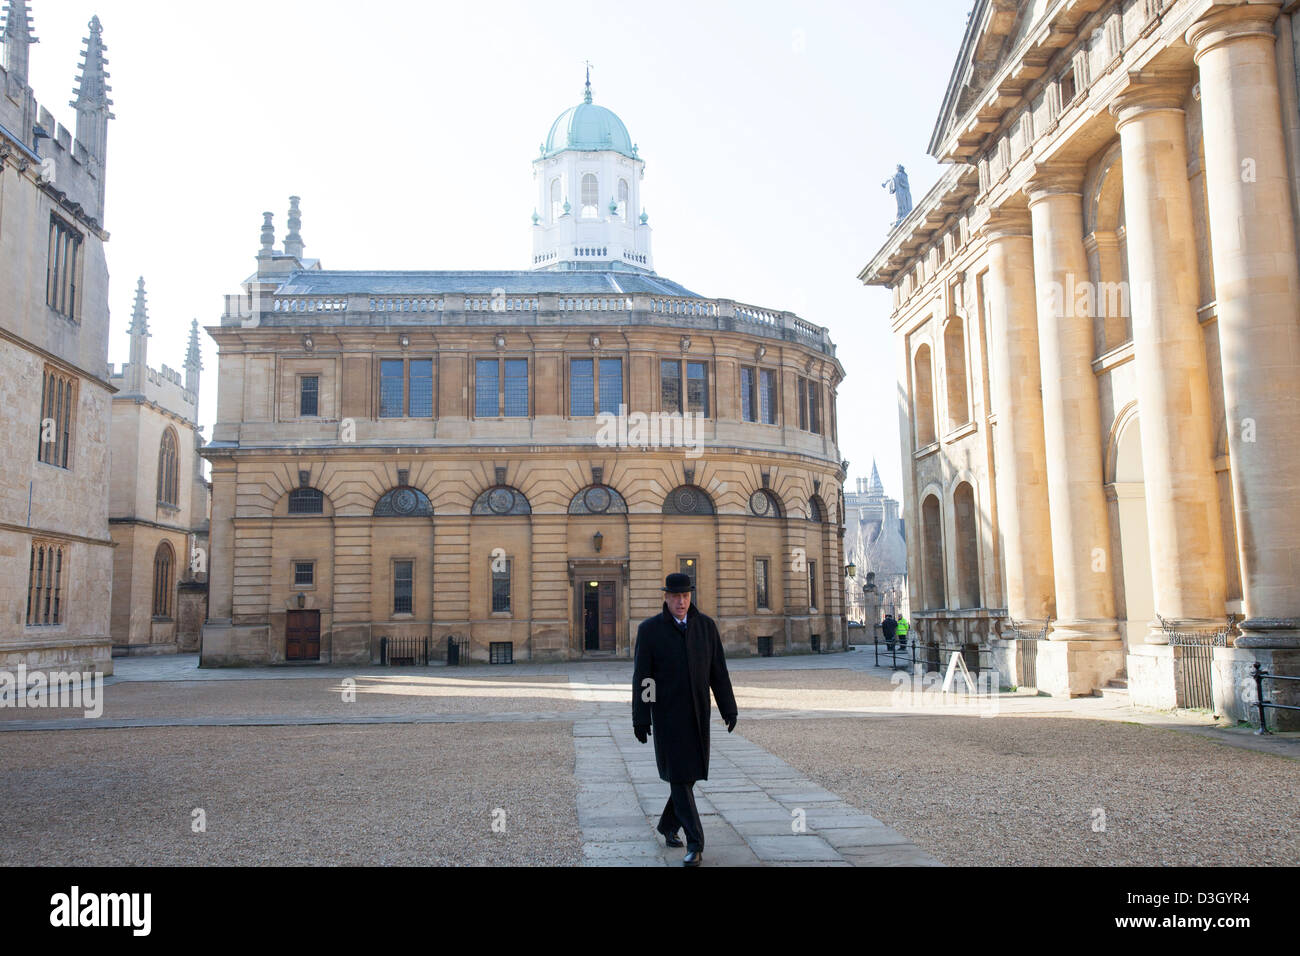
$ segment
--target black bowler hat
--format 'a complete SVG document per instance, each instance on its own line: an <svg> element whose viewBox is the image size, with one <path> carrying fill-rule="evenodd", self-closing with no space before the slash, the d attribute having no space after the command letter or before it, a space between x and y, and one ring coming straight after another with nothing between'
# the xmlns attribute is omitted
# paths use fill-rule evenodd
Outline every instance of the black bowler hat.
<svg viewBox="0 0 1300 956"><path fill-rule="evenodd" d="M689 593L694 590L693 585L689 576L681 573L671 573L666 577L665 586L661 589L668 593Z"/></svg>

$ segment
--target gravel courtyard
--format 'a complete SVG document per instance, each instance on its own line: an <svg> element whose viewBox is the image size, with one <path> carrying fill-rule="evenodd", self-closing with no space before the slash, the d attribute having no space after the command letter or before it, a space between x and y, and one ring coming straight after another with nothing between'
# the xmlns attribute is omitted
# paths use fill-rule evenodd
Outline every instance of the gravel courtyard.
<svg viewBox="0 0 1300 956"><path fill-rule="evenodd" d="M655 780L633 783L620 776L653 755L630 741L630 713L624 716L632 668L625 662L358 673L355 702L345 702L341 675L252 673L208 679L179 662L139 666L143 679L117 678L105 688L104 720L168 722L177 726L107 726L70 711L0 708L0 730L8 771L0 780L0 865L389 864L578 865L599 851L625 863L653 847L653 833L636 821L664 800ZM856 654L785 659L747 659L730 662L741 718L735 735L762 749L737 753L727 788L707 826L735 837L737 860L789 827L790 806L810 800L809 820L833 829L801 838L821 855L793 859L905 865L926 855L949 865L1296 865L1300 858L1300 741L1279 738L1272 752L1259 752L1168 727L1204 732L1209 717L1141 715L1121 703L1007 697L995 718L899 707L888 675ZM614 733L610 741L578 759L575 741L590 733ZM773 798L747 794L749 774L764 776ZM612 825L644 843L610 844ZM67 729L18 729L59 719ZM193 832L194 810L203 810L205 830ZM622 792L621 809L598 808ZM773 813L744 810L765 801ZM862 813L880 822L862 831ZM232 726L253 717L269 725Z"/></svg>

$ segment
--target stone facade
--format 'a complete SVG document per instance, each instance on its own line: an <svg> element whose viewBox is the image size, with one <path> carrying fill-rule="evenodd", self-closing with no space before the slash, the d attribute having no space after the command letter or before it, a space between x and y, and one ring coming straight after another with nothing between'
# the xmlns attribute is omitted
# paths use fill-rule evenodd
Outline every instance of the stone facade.
<svg viewBox="0 0 1300 956"><path fill-rule="evenodd" d="M886 614L909 615L907 580L908 567L905 523L899 514L899 501L886 496L874 461L870 478L857 480L856 491L845 493L846 523L846 560L855 568L855 575L848 586L848 618L874 628Z"/></svg>
<svg viewBox="0 0 1300 956"><path fill-rule="evenodd" d="M1295 211L1300 190L1300 126L1293 3L1162 0L1058 4L979 1L975 7L929 151L949 168L861 273L862 281L892 288L900 384L908 398L901 421L914 607L920 628L942 636L961 616L988 616L979 637L1012 683L1020 659L996 622L1005 613L1034 632L1052 620L1037 657L1037 684L1051 693L1082 696L1126 676L1135 703L1169 707L1187 703L1181 672L1195 656L1165 631L1208 633L1238 619L1227 646L1214 648L1214 709L1230 717L1251 718L1253 691L1239 677L1255 655L1292 672L1300 645L1300 508L1300 463L1291 436L1300 433L1300 310ZM1269 690L1276 702L1295 701L1284 684Z"/></svg>
<svg viewBox="0 0 1300 956"><path fill-rule="evenodd" d="M648 231L640 234L645 264L628 262L620 237L636 208L635 192L622 207L604 191L583 227L586 244L519 272L330 272L304 257L297 198L292 201L284 247L276 250L271 214L266 214L257 271L228 302L222 323L208 330L219 345L218 424L202 454L212 463L211 600L201 646L204 666L299 660L370 662L408 638L440 657L454 638L477 661L508 645L514 660L630 655L637 623L660 610L664 575L684 568L696 577L698 606L716 619L729 652L754 653L766 637L775 653L844 648L841 486L847 469L836 448L835 390L844 375L825 330L785 313L698 295L649 271ZM618 164L600 149L582 149L553 135L544 168L576 184Z"/></svg>
<svg viewBox="0 0 1300 956"><path fill-rule="evenodd" d="M208 497L198 452L202 440L196 422L200 370L197 321L193 324L185 377L165 366L150 369L147 356L148 322L143 278L139 280L131 328L131 360L109 376L119 392L112 399L113 452L110 485L109 522L115 545L111 621L115 655L173 653L183 649L196 650L205 594L205 554L194 538L205 533L208 514ZM186 595L183 615L180 594Z"/></svg>
<svg viewBox="0 0 1300 956"><path fill-rule="evenodd" d="M109 605L113 557L107 521L111 384L106 379L109 319L103 221L106 131L111 115L100 23L92 19L76 97L76 138L37 103L28 81L31 45L35 42L26 0L9 0L5 9L4 62L0 77L0 301L0 414L7 426L0 433L0 668L92 669L111 674Z"/></svg>

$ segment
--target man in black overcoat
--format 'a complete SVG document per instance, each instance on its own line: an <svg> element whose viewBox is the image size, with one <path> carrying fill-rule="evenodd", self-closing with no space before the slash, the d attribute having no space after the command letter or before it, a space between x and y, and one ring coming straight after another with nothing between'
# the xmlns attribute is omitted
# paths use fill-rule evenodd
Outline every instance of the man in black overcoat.
<svg viewBox="0 0 1300 956"><path fill-rule="evenodd" d="M666 576L663 612L641 622L637 632L633 686L633 721L636 738L643 744L652 731L660 778L670 783L671 793L657 827L669 846L682 846L676 831L685 830L687 851L684 866L697 866L701 862L704 839L693 793L694 782L707 779L709 758L710 688L729 732L736 728L737 708L725 662L720 635L715 622L691 605L692 583L686 574L674 573Z"/></svg>

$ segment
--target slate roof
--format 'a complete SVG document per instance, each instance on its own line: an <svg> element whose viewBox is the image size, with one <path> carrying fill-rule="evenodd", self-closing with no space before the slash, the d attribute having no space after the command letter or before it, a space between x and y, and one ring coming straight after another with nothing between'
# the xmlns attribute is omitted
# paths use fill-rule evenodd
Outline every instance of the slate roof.
<svg viewBox="0 0 1300 956"><path fill-rule="evenodd" d="M545 271L523 270L488 271L341 271L309 270L291 274L277 291L283 295L340 295L349 293L387 295L413 295L447 293L490 294L498 288L508 294L608 295L613 294L643 294L703 298L700 295L670 280L651 274L616 271Z"/></svg>

